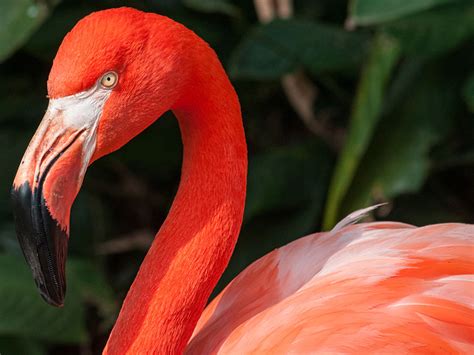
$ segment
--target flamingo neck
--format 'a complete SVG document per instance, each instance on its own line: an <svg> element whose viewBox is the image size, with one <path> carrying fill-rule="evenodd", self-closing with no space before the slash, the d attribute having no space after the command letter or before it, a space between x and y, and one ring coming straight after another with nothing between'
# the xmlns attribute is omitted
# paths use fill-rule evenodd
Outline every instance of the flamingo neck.
<svg viewBox="0 0 474 355"><path fill-rule="evenodd" d="M247 151L238 98L214 52L205 46L206 58L201 58L197 67L182 99L173 110L179 122L184 148L184 152L180 186L167 218L154 240L127 295L117 321L103 353L117 354L130 353L179 353L183 351L214 287L227 265L234 248L242 221L245 198L247 163Z"/></svg>

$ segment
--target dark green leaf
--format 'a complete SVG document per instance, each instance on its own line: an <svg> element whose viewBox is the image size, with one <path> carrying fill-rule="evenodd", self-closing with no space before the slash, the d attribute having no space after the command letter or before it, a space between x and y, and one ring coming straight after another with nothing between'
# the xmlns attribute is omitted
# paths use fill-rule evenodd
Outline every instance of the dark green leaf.
<svg viewBox="0 0 474 355"><path fill-rule="evenodd" d="M261 154L252 159L249 164L248 188L245 215L247 220L257 215L273 211L284 210L302 205L306 205L317 197L319 203L323 203L325 186L324 182L327 177L332 161L332 157L329 151L321 144L311 143L285 147L266 153Z"/></svg>
<svg viewBox="0 0 474 355"><path fill-rule="evenodd" d="M17 168L30 138L11 130L3 129L0 132L0 149L2 152L0 174L0 200L3 201L0 205L0 218L3 216L7 216L11 218L10 204L6 202L10 200L10 191Z"/></svg>
<svg viewBox="0 0 474 355"><path fill-rule="evenodd" d="M5 355L16 355L20 354L37 355L42 355L46 354L45 348L38 342L34 340L25 338L13 337L0 337L0 354Z"/></svg>
<svg viewBox="0 0 474 355"><path fill-rule="evenodd" d="M440 200L438 196L431 191L421 191L415 194L405 194L398 198L396 200L390 213L386 218L388 220L399 221L419 226L432 224L434 220L438 223L464 222L452 207Z"/></svg>
<svg viewBox="0 0 474 355"><path fill-rule="evenodd" d="M278 20L266 25L261 25L249 34L233 53L230 64L230 71L232 76L240 78L265 79L277 79L282 75L293 70L298 66L302 66L314 73L339 70L355 67L361 61L365 54L367 41L367 37L361 34L348 32L337 27L308 21L290 20Z"/></svg>
<svg viewBox="0 0 474 355"><path fill-rule="evenodd" d="M5 251L6 253L13 254L20 256L23 255L15 232L15 228L13 222L13 218L7 222L0 225L0 252Z"/></svg>
<svg viewBox="0 0 474 355"><path fill-rule="evenodd" d="M144 170L150 173L164 177L174 176L180 167L182 154L182 148L179 129L176 119L171 114L167 114L159 119L146 130L126 146L119 151L117 155L128 166L137 170Z"/></svg>
<svg viewBox="0 0 474 355"><path fill-rule="evenodd" d="M183 0L183 3L190 8L197 11L208 13L220 13L225 14L231 16L239 16L239 11L238 7L226 0Z"/></svg>
<svg viewBox="0 0 474 355"><path fill-rule="evenodd" d="M393 40L382 35L375 38L368 61L361 76L352 113L347 140L341 153L331 182L324 220L324 228L329 229L336 223L339 216L340 204L348 189L361 159L367 149L382 108L385 86L389 79L400 53L398 44Z"/></svg>
<svg viewBox="0 0 474 355"><path fill-rule="evenodd" d="M117 304L112 290L105 277L104 273L92 261L81 259L72 259L68 264L69 277L75 282L83 300L96 305L106 325L111 326L115 320L115 317L117 313Z"/></svg>
<svg viewBox="0 0 474 355"><path fill-rule="evenodd" d="M39 26L46 18L50 12L50 8L48 6L49 2L44 1L24 0L3 0L0 4L0 62L5 59L25 42L29 37Z"/></svg>
<svg viewBox="0 0 474 355"><path fill-rule="evenodd" d="M377 130L371 145L360 164L356 175L343 204L345 213L366 206L371 203L372 198L390 199L402 193L415 192L421 187L428 174L430 166L429 154L432 147L449 132L455 107L455 100L456 90L446 76L441 76L424 71L423 78L412 90L412 94L408 96L399 110L395 110L390 116L383 120Z"/></svg>
<svg viewBox="0 0 474 355"><path fill-rule="evenodd" d="M67 299L63 308L55 308L46 304L40 297L32 279L30 271L27 267L25 262L21 256L12 256L0 253L0 299L0 335L12 335L23 336L33 339L41 339L64 343L69 342L73 343L82 342L87 339L84 316L84 310L80 300L80 296L75 278L69 278Z"/></svg>
<svg viewBox="0 0 474 355"><path fill-rule="evenodd" d="M68 288L65 305L60 309L49 306L41 299L32 279L30 271L27 267L22 255L16 255L0 254L0 296L2 300L0 307L0 336L7 335L23 336L33 339L39 339L62 343L81 343L87 339L84 316L84 301L96 305L106 326L110 326L115 318L117 307L112 291L100 269L92 262L79 259L71 259L67 265L67 274Z"/></svg>
<svg viewBox="0 0 474 355"><path fill-rule="evenodd" d="M94 257L96 254L96 246L100 243L104 241L107 227L106 222L108 221L107 216L107 211L102 200L95 194L90 193L85 185L81 190L74 202L71 214L71 227L70 232L71 237L69 241L69 252L76 256L87 257ZM94 223L90 223L93 219Z"/></svg>
<svg viewBox="0 0 474 355"><path fill-rule="evenodd" d="M474 3L464 3L452 6L439 8L426 12L415 15L390 23L383 27L384 31L399 40L404 52L413 56L426 57L436 55L447 51L474 36Z"/></svg>
<svg viewBox="0 0 474 355"><path fill-rule="evenodd" d="M474 112L474 71L467 79L463 88L463 96L466 103L469 109L473 114Z"/></svg>
<svg viewBox="0 0 474 355"><path fill-rule="evenodd" d="M432 8L438 5L455 2L460 0L351 0L349 8L349 17L348 22L352 25L369 25L381 23L400 18L404 16Z"/></svg>

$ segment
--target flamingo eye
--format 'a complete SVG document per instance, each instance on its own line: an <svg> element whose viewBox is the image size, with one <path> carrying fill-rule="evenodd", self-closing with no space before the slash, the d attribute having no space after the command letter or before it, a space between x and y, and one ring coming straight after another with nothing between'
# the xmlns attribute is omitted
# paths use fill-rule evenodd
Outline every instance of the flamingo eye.
<svg viewBox="0 0 474 355"><path fill-rule="evenodd" d="M100 83L102 87L108 89L112 89L117 84L118 80L118 74L112 71L104 74L100 80Z"/></svg>

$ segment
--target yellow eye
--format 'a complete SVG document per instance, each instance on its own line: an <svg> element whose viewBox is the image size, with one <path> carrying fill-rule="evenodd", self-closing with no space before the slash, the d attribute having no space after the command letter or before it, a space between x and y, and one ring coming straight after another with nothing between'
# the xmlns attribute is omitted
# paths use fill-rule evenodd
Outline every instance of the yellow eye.
<svg viewBox="0 0 474 355"><path fill-rule="evenodd" d="M117 84L118 80L118 74L114 72L107 72L107 73L103 75L100 81L101 86L108 89L112 89Z"/></svg>

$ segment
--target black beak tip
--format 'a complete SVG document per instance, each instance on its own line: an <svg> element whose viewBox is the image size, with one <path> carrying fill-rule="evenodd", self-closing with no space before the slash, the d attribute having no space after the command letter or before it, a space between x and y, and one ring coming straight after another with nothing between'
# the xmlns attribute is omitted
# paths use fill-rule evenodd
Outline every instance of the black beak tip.
<svg viewBox="0 0 474 355"><path fill-rule="evenodd" d="M65 270L65 264L68 242L68 235L51 215L48 209L40 187L32 190L27 182L12 190L11 195L13 206L17 236L26 260L32 272L37 287L42 298L49 304L56 307L63 307L66 289Z"/></svg>
<svg viewBox="0 0 474 355"><path fill-rule="evenodd" d="M43 284L36 277L35 279L35 283L40 294L43 300L50 305L56 307L60 308L63 307L64 303L65 290L56 290L56 292L52 292L48 291L47 287Z"/></svg>

